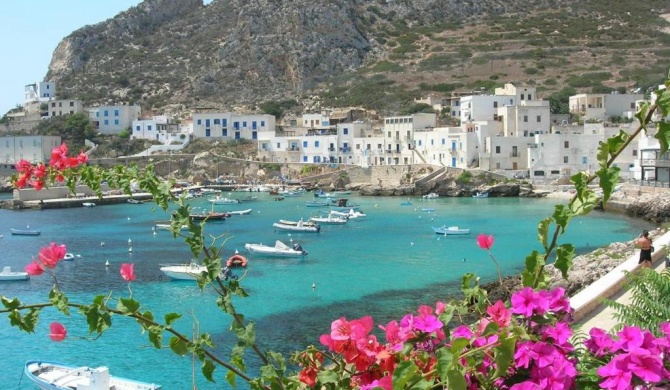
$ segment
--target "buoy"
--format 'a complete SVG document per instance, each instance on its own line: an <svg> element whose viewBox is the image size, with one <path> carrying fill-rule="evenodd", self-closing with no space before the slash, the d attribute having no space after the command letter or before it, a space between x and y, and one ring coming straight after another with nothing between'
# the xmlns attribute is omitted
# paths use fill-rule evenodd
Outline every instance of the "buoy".
<svg viewBox="0 0 670 390"><path fill-rule="evenodd" d="M316 288L316 284L314 282L312 285L312 289L315 289Z"/></svg>
<svg viewBox="0 0 670 390"><path fill-rule="evenodd" d="M131 253L133 252L132 246L131 248L130 246L128 252Z"/></svg>
<svg viewBox="0 0 670 390"><path fill-rule="evenodd" d="M461 261L466 262L466 258L462 258L464 259Z"/></svg>
<svg viewBox="0 0 670 390"><path fill-rule="evenodd" d="M102 242L101 241L100 246L105 246L105 244L106 243Z"/></svg>
<svg viewBox="0 0 670 390"><path fill-rule="evenodd" d="M110 265L109 260L106 260L105 265L107 267L111 266Z"/></svg>
<svg viewBox="0 0 670 390"><path fill-rule="evenodd" d="M127 220L129 221L132 219L129 217L127 217Z"/></svg>
<svg viewBox="0 0 670 390"><path fill-rule="evenodd" d="M132 245L132 241L129 237L128 242L129 243L127 244Z"/></svg>

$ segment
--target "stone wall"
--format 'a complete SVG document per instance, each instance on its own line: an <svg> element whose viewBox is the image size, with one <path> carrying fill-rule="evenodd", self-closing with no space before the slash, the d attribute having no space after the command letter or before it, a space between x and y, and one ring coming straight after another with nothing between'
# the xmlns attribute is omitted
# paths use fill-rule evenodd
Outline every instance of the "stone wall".
<svg viewBox="0 0 670 390"><path fill-rule="evenodd" d="M93 190L86 186L77 186L75 190L75 194L72 194L71 190L67 187L55 187L45 188L39 191L35 191L33 188L19 189L13 189L13 198L17 200L26 201L36 201L50 199L56 199L78 197L84 197L97 196ZM102 185L101 188L104 193L110 190L106 185Z"/></svg>

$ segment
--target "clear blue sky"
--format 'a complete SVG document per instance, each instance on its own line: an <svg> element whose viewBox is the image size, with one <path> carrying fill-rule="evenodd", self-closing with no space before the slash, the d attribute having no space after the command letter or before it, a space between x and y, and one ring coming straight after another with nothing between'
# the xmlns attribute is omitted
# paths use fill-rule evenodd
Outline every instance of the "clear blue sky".
<svg viewBox="0 0 670 390"><path fill-rule="evenodd" d="M119 13L140 4L141 0L4 0L0 17L0 117L10 109L23 102L25 85L44 80L52 54L61 40L74 31L84 26L98 23L113 17ZM206 0L206 4L212 1Z"/></svg>

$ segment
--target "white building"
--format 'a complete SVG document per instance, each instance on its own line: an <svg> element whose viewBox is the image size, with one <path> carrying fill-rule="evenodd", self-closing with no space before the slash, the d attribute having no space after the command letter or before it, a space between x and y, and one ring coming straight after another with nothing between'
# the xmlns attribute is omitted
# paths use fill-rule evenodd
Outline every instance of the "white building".
<svg viewBox="0 0 670 390"><path fill-rule="evenodd" d="M140 106L115 105L117 106L104 106L88 108L87 110L92 123L97 130L104 134L117 134L125 130L130 130L133 121L139 119L141 114L141 110Z"/></svg>
<svg viewBox="0 0 670 390"><path fill-rule="evenodd" d="M26 103L31 102L37 102L35 101L44 102L56 98L56 86L55 82L39 82L35 83L26 85L24 90Z"/></svg>
<svg viewBox="0 0 670 390"><path fill-rule="evenodd" d="M180 125L172 122L171 118L164 116L155 116L149 119L140 119L132 121L132 126L131 139L146 139L158 141L164 144L169 144L177 138L180 138L181 134Z"/></svg>
<svg viewBox="0 0 670 390"><path fill-rule="evenodd" d="M83 113L85 109L84 108L83 104L80 100L72 99L67 99L63 100L52 100L46 103L47 105L47 116L50 117L69 115L77 113Z"/></svg>
<svg viewBox="0 0 670 390"><path fill-rule="evenodd" d="M261 134L266 133L274 135L275 129L275 116L266 114L240 115L231 113L211 112L204 113L193 113L192 117L193 127L193 136L198 138L217 139L247 139L251 140L264 139L268 139L268 136L261 136Z"/></svg>
<svg viewBox="0 0 670 390"><path fill-rule="evenodd" d="M325 129L331 128L330 121L330 117L329 112L325 111L319 113L302 114L302 126L306 128Z"/></svg>
<svg viewBox="0 0 670 390"><path fill-rule="evenodd" d="M51 157L51 152L53 148L61 145L61 136L5 136L0 138L0 164L15 164L22 159L34 164L37 163L48 163Z"/></svg>
<svg viewBox="0 0 670 390"><path fill-rule="evenodd" d="M633 118L636 108L636 102L643 99L645 95L639 94L619 94L613 93L611 94L582 94L574 95L569 97L569 111L573 114L578 115L585 121L606 121L613 117Z"/></svg>

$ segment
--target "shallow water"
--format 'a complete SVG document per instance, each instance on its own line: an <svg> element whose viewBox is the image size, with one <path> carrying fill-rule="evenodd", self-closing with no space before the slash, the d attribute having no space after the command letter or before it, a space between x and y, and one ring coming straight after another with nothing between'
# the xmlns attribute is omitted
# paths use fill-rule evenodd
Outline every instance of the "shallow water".
<svg viewBox="0 0 670 390"><path fill-rule="evenodd" d="M237 302L238 310L257 323L258 342L262 348L288 353L318 341L319 335L329 331L331 321L341 316L352 318L372 314L377 325L399 317L423 303L429 304L457 293L464 272L478 273L484 282L496 279L497 272L486 252L477 247L475 237L482 232L496 237L492 252L506 275L518 273L531 249L540 249L537 239L537 222L551 214L556 200L513 198L442 198L434 200L412 199L412 206L401 206L402 198L350 196L350 202L359 204L368 217L340 226L323 226L320 234L275 232L271 224L279 219L306 219L320 209L303 207L311 194L276 202L261 192L258 201L234 206L216 206L217 211L253 208L252 215L233 216L224 222L209 223L205 229L223 245L225 258L248 242L271 244L278 239L299 242L310 254L303 259L269 259L248 254L249 264L242 283L251 296ZM152 235L153 221L167 219L168 215L149 204L36 211L0 211L0 245L3 255L0 265L20 269L48 242L65 243L68 251L81 256L70 262L62 262L57 269L60 286L74 301L90 301L94 295L112 293L116 298L130 294L118 271L121 263L133 261L138 280L131 285L133 296L157 316L173 311L185 314L175 327L191 335L196 317L200 332L210 332L223 356L228 355L233 341L227 330L231 320L217 309L212 291L200 291L193 282L169 281L159 270L160 264L186 262L191 256L187 247L164 230ZM112 374L161 384L167 389L185 389L191 386L192 359L153 349L137 325L122 317L114 317L115 325L101 338L91 342L82 318L75 313L65 320L50 310L43 311L36 334L28 335L10 327L7 319L0 320L0 335L6 343L0 351L0 369L9 387L32 388L21 376L24 361L31 359L55 360L76 365L108 365ZM581 253L617 241L629 241L650 224L618 214L593 212L590 216L572 221L562 242L572 242ZM0 288L1 294L31 302L44 301L53 283L47 277L36 277L26 282L2 282ZM47 338L48 325L55 317L70 330L67 341L55 344ZM472 229L471 235L445 237L434 234L431 226L456 225ZM197 375L198 389L225 389L224 370L216 369L217 385L210 384ZM9 229L29 226L42 230L40 237L10 236ZM194 201L196 207L210 207L204 198Z"/></svg>

